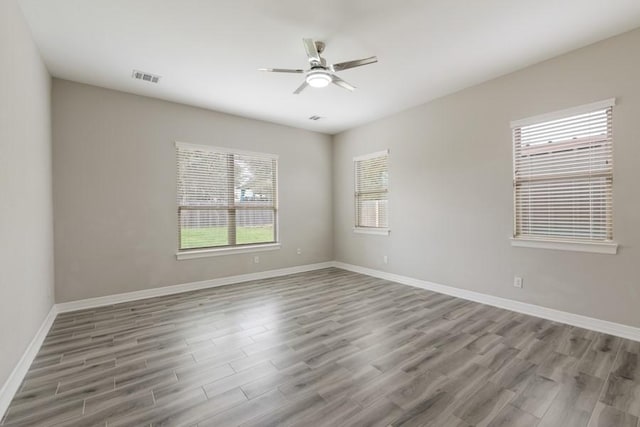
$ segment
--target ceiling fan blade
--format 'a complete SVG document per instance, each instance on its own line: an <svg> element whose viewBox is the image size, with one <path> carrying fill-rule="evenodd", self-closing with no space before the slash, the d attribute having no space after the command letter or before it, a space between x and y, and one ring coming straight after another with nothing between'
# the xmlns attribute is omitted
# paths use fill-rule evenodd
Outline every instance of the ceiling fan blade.
<svg viewBox="0 0 640 427"><path fill-rule="evenodd" d="M300 94L301 91L305 89L308 85L306 81L305 81L292 93L295 94Z"/></svg>
<svg viewBox="0 0 640 427"><path fill-rule="evenodd" d="M304 70L300 69L292 69L272 68L261 68L257 70L260 71L270 72L289 73L304 73Z"/></svg>
<svg viewBox="0 0 640 427"><path fill-rule="evenodd" d="M356 87L346 82L339 77L335 75L332 75L332 82L337 85L341 87L350 91L355 91Z"/></svg>
<svg viewBox="0 0 640 427"><path fill-rule="evenodd" d="M376 55L371 57L362 59L343 62L341 63L333 64L332 67L334 71L340 71L356 67L370 64L378 62Z"/></svg>
<svg viewBox="0 0 640 427"><path fill-rule="evenodd" d="M312 40L314 39L304 38L303 41L304 46L310 63L314 64L315 63L321 63L321 59L316 47L315 42Z"/></svg>

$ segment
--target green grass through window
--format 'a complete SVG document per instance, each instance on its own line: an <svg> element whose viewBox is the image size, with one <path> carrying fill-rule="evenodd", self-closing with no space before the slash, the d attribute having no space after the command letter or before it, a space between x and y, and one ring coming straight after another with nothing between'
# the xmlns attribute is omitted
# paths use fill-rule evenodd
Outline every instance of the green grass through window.
<svg viewBox="0 0 640 427"><path fill-rule="evenodd" d="M200 228L181 228L181 249L188 249L219 246L224 246L229 244L227 227L204 227ZM237 227L236 232L236 244L265 243L274 241L274 231L273 226L254 226Z"/></svg>

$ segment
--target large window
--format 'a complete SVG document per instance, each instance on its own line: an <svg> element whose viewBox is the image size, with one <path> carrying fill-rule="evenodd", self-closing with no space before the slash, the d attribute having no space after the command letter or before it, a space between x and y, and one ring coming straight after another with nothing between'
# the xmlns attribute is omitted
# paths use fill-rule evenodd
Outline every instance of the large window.
<svg viewBox="0 0 640 427"><path fill-rule="evenodd" d="M612 148L612 116L614 100L609 100L535 118L522 120L512 123L514 150L514 193L515 221L514 238L521 239L559 240L572 242L601 243L610 242L613 238L612 211L613 163Z"/></svg>
<svg viewBox="0 0 640 427"><path fill-rule="evenodd" d="M179 250L228 247L273 243L277 242L277 157L269 154L242 152L214 147L181 143L176 143L177 151L177 174L179 234Z"/></svg>
<svg viewBox="0 0 640 427"><path fill-rule="evenodd" d="M370 231L374 232L387 233L389 228L388 207L388 150L354 158L355 186L355 227L356 231Z"/></svg>

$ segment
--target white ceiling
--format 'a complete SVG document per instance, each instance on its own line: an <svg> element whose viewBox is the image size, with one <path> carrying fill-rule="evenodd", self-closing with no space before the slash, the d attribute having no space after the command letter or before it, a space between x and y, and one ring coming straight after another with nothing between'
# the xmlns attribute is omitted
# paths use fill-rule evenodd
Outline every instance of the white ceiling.
<svg viewBox="0 0 640 427"><path fill-rule="evenodd" d="M262 0L19 0L48 68L53 76L119 90L332 134L376 119L640 26L640 0ZM331 63L377 55L379 63L340 72L341 77L359 88L352 93L333 85L323 89L308 88L300 95L291 94L303 81L303 75L266 73L256 70L263 67L308 68L302 37L325 41L327 47L323 56ZM131 79L133 68L164 76L158 85ZM326 117L318 122L307 120L312 114Z"/></svg>

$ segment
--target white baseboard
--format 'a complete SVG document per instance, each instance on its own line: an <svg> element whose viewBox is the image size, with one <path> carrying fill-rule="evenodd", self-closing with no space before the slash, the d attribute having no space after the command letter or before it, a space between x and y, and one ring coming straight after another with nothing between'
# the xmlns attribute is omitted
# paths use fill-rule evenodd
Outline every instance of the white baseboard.
<svg viewBox="0 0 640 427"><path fill-rule="evenodd" d="M0 420L2 419L11 401L18 390L24 378L37 354L57 315L57 306L53 305L21 358L0 390Z"/></svg>
<svg viewBox="0 0 640 427"><path fill-rule="evenodd" d="M585 316L536 305L457 288L427 281L340 262L334 262L333 265L338 268L387 280L460 298L493 306L529 315L600 332L640 342L640 328Z"/></svg>
<svg viewBox="0 0 640 427"><path fill-rule="evenodd" d="M57 304L57 311L61 313L86 309L149 298L170 295L190 291L221 286L249 281L276 277L315 270L332 267L334 266L334 261L304 265L260 272L237 275L195 282L149 289L138 291L80 300L62 303Z"/></svg>

